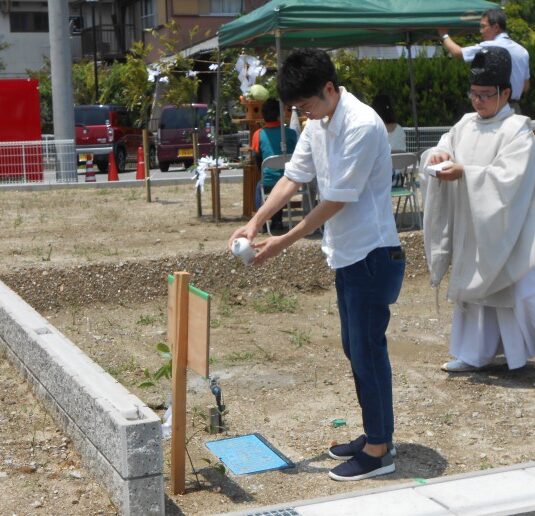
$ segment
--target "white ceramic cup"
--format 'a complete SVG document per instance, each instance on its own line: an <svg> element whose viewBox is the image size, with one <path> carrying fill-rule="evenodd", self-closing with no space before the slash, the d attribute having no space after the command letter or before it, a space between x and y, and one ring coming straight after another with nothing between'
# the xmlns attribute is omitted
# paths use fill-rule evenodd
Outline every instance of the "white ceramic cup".
<svg viewBox="0 0 535 516"><path fill-rule="evenodd" d="M244 264L250 265L254 258L256 254L255 250L252 248L248 239L244 237L242 237L234 240L231 247L231 250L234 255L241 258Z"/></svg>

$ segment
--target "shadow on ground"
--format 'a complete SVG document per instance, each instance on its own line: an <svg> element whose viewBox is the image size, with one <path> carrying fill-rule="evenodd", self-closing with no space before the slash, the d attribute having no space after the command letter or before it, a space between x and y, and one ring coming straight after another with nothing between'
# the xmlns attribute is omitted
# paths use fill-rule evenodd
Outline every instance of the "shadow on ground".
<svg viewBox="0 0 535 516"><path fill-rule="evenodd" d="M527 365L521 368L511 370L505 365L494 366L487 369L475 372L463 373L455 374L464 377L470 382L474 384L482 384L490 386L498 386L508 388L532 388L535 384L535 363L529 361Z"/></svg>

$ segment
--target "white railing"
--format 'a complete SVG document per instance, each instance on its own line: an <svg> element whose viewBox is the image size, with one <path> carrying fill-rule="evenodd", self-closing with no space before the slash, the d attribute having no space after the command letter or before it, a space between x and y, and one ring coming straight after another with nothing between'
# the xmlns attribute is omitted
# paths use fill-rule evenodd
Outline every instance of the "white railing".
<svg viewBox="0 0 535 516"><path fill-rule="evenodd" d="M419 146L417 144L415 127L403 127L406 135L406 151L418 153L425 149L435 146L438 142L443 134L450 130L450 126L442 126L438 127L421 127L418 129L419 135Z"/></svg>
<svg viewBox="0 0 535 516"><path fill-rule="evenodd" d="M54 140L47 137L42 140L30 141L0 142L0 184L13 183L64 183L77 181L77 158L73 140Z"/></svg>

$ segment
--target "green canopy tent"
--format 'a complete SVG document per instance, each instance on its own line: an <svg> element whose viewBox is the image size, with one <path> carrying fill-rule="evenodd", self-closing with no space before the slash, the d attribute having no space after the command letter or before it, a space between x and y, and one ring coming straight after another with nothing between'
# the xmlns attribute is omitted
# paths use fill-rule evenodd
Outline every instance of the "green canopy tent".
<svg viewBox="0 0 535 516"><path fill-rule="evenodd" d="M422 40L436 38L438 27L445 27L450 33L471 31L478 26L481 15L485 10L499 7L496 3L483 0L449 0L445 1L417 0L272 0L259 8L220 27L218 38L219 48L237 47L258 48L276 46L278 66L281 66L281 50L306 47L318 47L328 49L366 45L384 45L402 43L407 46L412 105L417 141L419 145L416 99L411 51L411 45ZM284 149L285 149L284 132L282 132ZM283 119L283 109L281 105L281 119ZM218 75L218 91L220 82Z"/></svg>

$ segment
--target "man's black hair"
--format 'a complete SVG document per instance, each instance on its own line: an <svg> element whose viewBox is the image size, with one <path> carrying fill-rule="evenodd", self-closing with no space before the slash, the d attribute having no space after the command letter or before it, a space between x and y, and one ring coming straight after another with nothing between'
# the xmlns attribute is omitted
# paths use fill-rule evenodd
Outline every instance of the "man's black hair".
<svg viewBox="0 0 535 516"><path fill-rule="evenodd" d="M280 117L280 113L279 102L277 99L271 97L264 102L262 106L262 113L263 117L266 122L273 122L277 121Z"/></svg>
<svg viewBox="0 0 535 516"><path fill-rule="evenodd" d="M496 24L500 27L501 31L506 32L506 16L505 12L501 9L489 9L482 14L481 18L486 17L488 20L490 26Z"/></svg>
<svg viewBox="0 0 535 516"><path fill-rule="evenodd" d="M295 51L287 57L278 74L278 92L281 99L286 105L296 101L309 98L315 96L323 97L323 89L329 81L333 83L336 91L338 91L338 80L334 65L329 56L325 51L318 49L310 48L306 48Z"/></svg>

